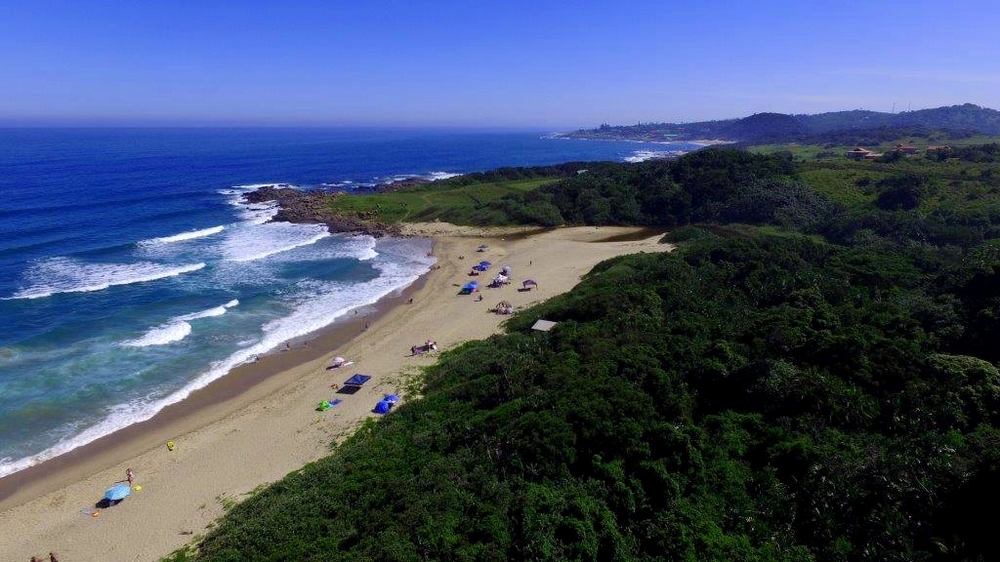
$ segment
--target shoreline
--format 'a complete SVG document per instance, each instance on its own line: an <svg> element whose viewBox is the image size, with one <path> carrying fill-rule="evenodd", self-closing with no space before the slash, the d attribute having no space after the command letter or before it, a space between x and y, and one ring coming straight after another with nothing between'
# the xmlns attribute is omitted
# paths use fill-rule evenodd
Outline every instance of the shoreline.
<svg viewBox="0 0 1000 562"><path fill-rule="evenodd" d="M437 360L435 355L411 357L410 346L434 338L442 350L498 333L505 318L488 311L502 298L520 309L568 291L600 261L627 253L669 251L673 246L659 243L662 232L638 240L649 231L619 227L575 227L546 230L455 227L442 222L406 226L406 235L432 237L438 266L401 291L378 301L367 331L350 320L311 337L309 347L263 356L258 363L245 365L151 419L65 455L0 480L0 486L15 490L0 501L0 550L13 561L52 550L71 560L157 560L201 535L234 503L266 485L330 453L335 444L351 436L385 392L401 393L405 404L407 382ZM540 283L536 290L521 292L511 287L484 290L484 300L456 295L470 268L481 257L498 265L512 265L515 284L529 276ZM125 468L132 468L142 489L119 505L92 515L94 504L108 486L123 477ZM337 393L330 383L340 384L355 371L373 376L356 394ZM334 354L357 362L347 370L326 370ZM337 407L321 413L315 410L318 401L335 397L344 399ZM168 452L165 441L174 440L177 449ZM486 253L475 253L480 244L490 245Z"/></svg>
<svg viewBox="0 0 1000 562"><path fill-rule="evenodd" d="M40 493L45 493L75 480L84 475L103 470L139 453L161 446L168 440L223 418L239 408L245 399L257 400L288 382L285 378L292 370L323 358L329 351L347 344L361 332L363 319L373 324L396 307L400 306L426 283L429 270L409 285L381 298L373 304L359 306L356 310L370 310L356 319L352 315L345 316L318 330L289 340L292 348L287 351L276 349L261 355L256 362L237 365L223 376L194 391L186 398L163 408L147 420L129 425L71 450L0 478L0 511L14 507Z"/></svg>

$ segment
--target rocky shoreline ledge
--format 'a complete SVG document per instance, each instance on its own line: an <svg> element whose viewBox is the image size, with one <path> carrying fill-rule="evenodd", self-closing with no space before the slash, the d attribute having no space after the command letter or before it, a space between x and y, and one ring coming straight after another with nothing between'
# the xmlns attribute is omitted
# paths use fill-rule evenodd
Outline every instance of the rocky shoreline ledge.
<svg viewBox="0 0 1000 562"><path fill-rule="evenodd" d="M348 233L365 234L377 237L402 235L401 225L377 221L363 212L350 214L334 211L328 203L334 198L347 196L347 192L321 189L306 191L286 187L264 186L245 194L243 198L248 204L276 201L280 209L270 222L280 222L318 224L325 224L331 233ZM376 186L357 191L363 193L387 191L430 182L419 178L413 178Z"/></svg>

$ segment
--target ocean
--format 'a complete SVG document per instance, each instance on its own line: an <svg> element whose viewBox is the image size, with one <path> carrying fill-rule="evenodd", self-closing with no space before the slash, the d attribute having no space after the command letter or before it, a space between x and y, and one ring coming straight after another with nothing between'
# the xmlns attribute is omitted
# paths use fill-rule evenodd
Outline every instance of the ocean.
<svg viewBox="0 0 1000 562"><path fill-rule="evenodd" d="M321 186L351 187L410 177L439 178L504 166L526 166L597 160L636 161L698 146L550 139L541 132L329 129L0 129L0 478L148 418L250 359L323 327L412 283L432 265L429 240L332 235L321 226L267 222L277 210L270 204L247 205L240 195L260 185L282 184L305 189Z"/></svg>

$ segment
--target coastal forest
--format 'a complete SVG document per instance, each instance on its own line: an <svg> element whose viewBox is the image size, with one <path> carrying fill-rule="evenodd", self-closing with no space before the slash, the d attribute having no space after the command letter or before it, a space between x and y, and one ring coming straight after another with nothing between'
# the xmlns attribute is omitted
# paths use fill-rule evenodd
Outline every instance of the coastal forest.
<svg viewBox="0 0 1000 562"><path fill-rule="evenodd" d="M545 169L501 170L369 197L386 213L411 193L458 192L489 183L496 192L488 199L427 205L412 215L471 224L638 225L664 229L675 252L626 256L601 263L570 292L512 316L503 334L446 351L421 381L421 399L409 401L384 419L368 423L328 455L235 505L210 533L168 560L227 561L326 560L517 560L974 561L994 559L991 510L1000 498L1000 259L1000 173L997 144L985 143L892 160L858 162L788 146L759 150L705 149L675 160L573 164ZM560 322L551 333L529 330L539 317ZM330 206L354 205L338 196Z"/></svg>

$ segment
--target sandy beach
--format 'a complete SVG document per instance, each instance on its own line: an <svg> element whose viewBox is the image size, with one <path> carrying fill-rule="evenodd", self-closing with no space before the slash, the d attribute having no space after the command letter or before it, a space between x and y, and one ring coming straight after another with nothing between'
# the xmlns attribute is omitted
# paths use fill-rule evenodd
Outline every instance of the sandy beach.
<svg viewBox="0 0 1000 562"><path fill-rule="evenodd" d="M306 347L299 341L291 351L268 355L256 363L238 369L149 420L30 469L0 480L0 561L25 562L33 555L58 552L62 561L153 561L192 541L231 505L262 485L272 482L329 453L332 443L346 438L385 393L402 391L406 379L435 361L435 354L410 357L410 347L433 338L443 350L498 332L505 317L489 312L501 299L521 308L569 290L599 261L627 253L668 251L672 246L656 243L663 234L631 228L581 227L550 230L486 229L429 223L407 225L407 234L434 238L438 266L410 288L378 303L375 311L361 314L311 337ZM498 289L482 289L483 301L474 296L458 296L459 286L471 279L466 273L481 259L512 267L514 284ZM89 515L106 488L123 477L131 466L142 489L117 506ZM330 386L357 372L371 375L373 379L354 395L342 395ZM356 362L350 367L329 370L330 359L338 354ZM340 397L344 402L325 412L315 411L318 401ZM530 277L538 282L537 290L519 293L520 282ZM478 277L481 287L488 283L493 271ZM475 252L482 243L490 247L485 253ZM172 452L165 447L168 439L177 445Z"/></svg>

